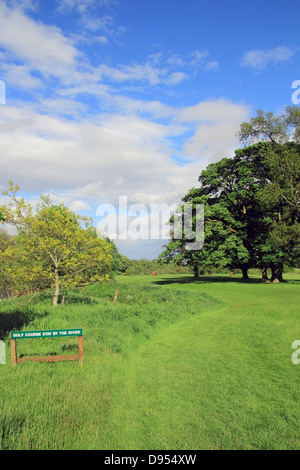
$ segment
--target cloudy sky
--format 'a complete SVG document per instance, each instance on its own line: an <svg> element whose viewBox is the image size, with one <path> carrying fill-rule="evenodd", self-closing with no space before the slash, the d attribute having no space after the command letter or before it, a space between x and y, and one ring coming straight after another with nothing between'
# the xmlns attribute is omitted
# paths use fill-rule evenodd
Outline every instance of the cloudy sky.
<svg viewBox="0 0 300 470"><path fill-rule="evenodd" d="M141 203L150 209L151 204L177 204L187 191L198 184L198 176L207 165L233 153L239 145L236 135L240 124L254 115L258 109L280 113L292 102L292 83L300 78L299 61L300 53L300 0L4 0L0 0L0 78L6 87L5 104L0 104L1 191L7 188L9 178L19 185L24 196L30 200L42 193L50 194L54 201L66 203L73 211L93 217L96 226L100 220L99 204L110 204L118 209L119 197L127 197L128 205ZM162 240L122 240L117 243L122 253L134 258L154 258L161 252Z"/></svg>

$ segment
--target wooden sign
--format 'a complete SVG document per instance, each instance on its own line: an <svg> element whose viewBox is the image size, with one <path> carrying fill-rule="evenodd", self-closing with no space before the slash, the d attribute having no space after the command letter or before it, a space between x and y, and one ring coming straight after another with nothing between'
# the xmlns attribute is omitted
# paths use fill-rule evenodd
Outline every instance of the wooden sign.
<svg viewBox="0 0 300 470"><path fill-rule="evenodd" d="M72 361L78 361L83 362L84 355L83 350L83 336L82 329L66 329L62 330L53 330L31 331L12 331L10 335L11 351L11 357L12 363L15 367L18 364L28 361L35 362L49 362ZM28 357L18 358L17 353L16 340L33 339L60 338L64 337L78 337L78 355L55 356L39 357Z"/></svg>

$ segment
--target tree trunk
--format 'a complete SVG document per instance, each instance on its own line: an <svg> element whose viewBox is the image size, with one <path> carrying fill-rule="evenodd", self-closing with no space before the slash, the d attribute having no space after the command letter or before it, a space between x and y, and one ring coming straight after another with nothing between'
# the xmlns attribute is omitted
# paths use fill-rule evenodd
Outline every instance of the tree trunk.
<svg viewBox="0 0 300 470"><path fill-rule="evenodd" d="M249 279L248 274L248 267L246 265L242 265L244 266L241 266L241 270L243 275L243 280L247 280Z"/></svg>
<svg viewBox="0 0 300 470"><path fill-rule="evenodd" d="M198 263L195 263L194 266L194 277L197 278L199 277L199 270Z"/></svg>
<svg viewBox="0 0 300 470"><path fill-rule="evenodd" d="M58 298L60 289L59 282L58 268L55 268L55 288L53 298L53 306L57 306L58 304Z"/></svg>
<svg viewBox="0 0 300 470"><path fill-rule="evenodd" d="M273 263L271 266L272 274L271 278L271 282L277 283L282 282L284 282L283 277L283 263L279 263L275 265Z"/></svg>
<svg viewBox="0 0 300 470"><path fill-rule="evenodd" d="M263 266L262 269L262 280L266 280L270 279L268 277L267 268L268 270L267 266Z"/></svg>

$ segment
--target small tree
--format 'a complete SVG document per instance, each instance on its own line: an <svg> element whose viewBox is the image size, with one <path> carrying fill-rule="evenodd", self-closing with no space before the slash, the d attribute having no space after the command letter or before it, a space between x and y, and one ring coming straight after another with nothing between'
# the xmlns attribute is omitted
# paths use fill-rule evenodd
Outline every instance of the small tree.
<svg viewBox="0 0 300 470"><path fill-rule="evenodd" d="M16 286L16 279L14 273L15 260L15 255L14 242L13 237L4 230L0 230L0 286L1 296L9 297L9 291Z"/></svg>
<svg viewBox="0 0 300 470"><path fill-rule="evenodd" d="M108 242L98 237L90 219L76 215L63 205L55 205L50 201L49 197L41 196L41 202L34 208L22 198L17 197L18 188L10 181L10 189L3 194L8 196L10 201L7 205L1 207L0 211L4 216L6 222L16 227L19 234L19 238L17 246L19 259L18 272L24 283L29 282L39 287L52 286L54 290L53 295L53 305L57 306L60 287L73 287L85 285L89 283L107 279L110 271L111 261L110 246Z"/></svg>
<svg viewBox="0 0 300 470"><path fill-rule="evenodd" d="M118 249L116 245L113 240L111 240L107 237L104 239L109 243L111 252L112 260L111 267L111 271L116 274L124 274L131 265L131 262L127 257L120 254Z"/></svg>

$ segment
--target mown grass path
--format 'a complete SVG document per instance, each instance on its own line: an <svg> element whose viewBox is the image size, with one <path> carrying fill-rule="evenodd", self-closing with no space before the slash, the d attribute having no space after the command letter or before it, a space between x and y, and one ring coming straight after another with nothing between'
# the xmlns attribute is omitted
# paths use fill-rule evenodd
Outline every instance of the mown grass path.
<svg viewBox="0 0 300 470"><path fill-rule="evenodd" d="M297 425L300 416L299 393L300 366L295 366L291 360L293 339L300 339L300 323L299 318L300 290L297 284L272 285L234 282L200 282L188 284L174 279L166 280L162 283L170 282L171 289L185 289L186 293L197 291L207 293L225 301L228 307L200 315L173 325L156 334L154 338L142 345L127 364L121 375L117 394L112 401L109 431L109 441L121 449L300 449L300 439Z"/></svg>

